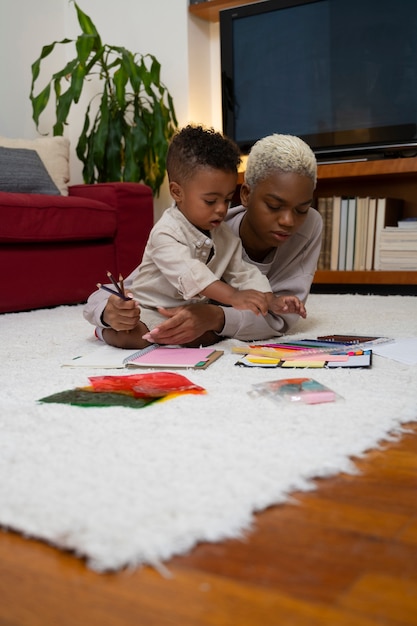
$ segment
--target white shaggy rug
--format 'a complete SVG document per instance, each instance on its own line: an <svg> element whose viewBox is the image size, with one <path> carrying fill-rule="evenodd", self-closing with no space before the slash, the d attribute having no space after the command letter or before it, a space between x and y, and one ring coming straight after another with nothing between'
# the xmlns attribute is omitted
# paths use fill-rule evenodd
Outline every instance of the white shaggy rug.
<svg viewBox="0 0 417 626"><path fill-rule="evenodd" d="M240 342L229 340L219 344L226 354L204 371L185 371L190 380L205 387L208 395L188 395L141 409L115 407L92 408L36 403L41 397L88 383L87 376L120 371L61 368L63 362L98 345L82 315L82 306L0 315L1 334L0 497L0 525L43 540L86 558L89 567L102 571L147 563L157 566L174 555L188 551L198 542L243 536L254 522L253 513L270 505L287 501L292 491L312 489L312 479L354 470L351 459L401 431L401 424L417 419L417 368L375 355L371 370L308 370L308 375L330 387L345 399L335 403L310 406L294 404L277 405L266 398L253 399L248 395L253 383L299 375L299 371L235 368L237 357L229 349ZM398 338L417 336L417 298L396 296L311 295L308 302L308 319L300 322L293 337L310 337L332 333L380 334Z"/></svg>

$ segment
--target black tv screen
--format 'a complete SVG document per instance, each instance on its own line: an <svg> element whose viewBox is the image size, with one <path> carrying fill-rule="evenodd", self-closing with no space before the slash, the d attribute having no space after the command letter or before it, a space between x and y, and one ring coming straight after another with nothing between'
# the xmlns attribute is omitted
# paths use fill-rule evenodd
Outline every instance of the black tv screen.
<svg viewBox="0 0 417 626"><path fill-rule="evenodd" d="M265 1L220 11L220 27L223 131L247 153L258 138L274 133L294 134L303 138L313 149L319 161L353 157L376 158L390 156L414 156L417 152L417 0L265 0Z"/></svg>

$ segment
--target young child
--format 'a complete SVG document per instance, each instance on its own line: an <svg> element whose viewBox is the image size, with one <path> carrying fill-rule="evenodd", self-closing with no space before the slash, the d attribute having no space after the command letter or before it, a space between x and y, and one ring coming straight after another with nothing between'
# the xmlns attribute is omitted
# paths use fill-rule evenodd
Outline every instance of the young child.
<svg viewBox="0 0 417 626"><path fill-rule="evenodd" d="M103 337L107 343L121 347L145 347L152 338L152 333L165 318L158 310L199 302L215 302L260 314L290 312L305 317L304 304L294 295L274 296L267 278L253 265L243 260L241 242L223 222L235 191L240 156L237 146L230 140L212 129L189 125L177 133L172 140L167 154L167 168L170 192L175 204L167 209L151 231L143 257L131 289L132 296L140 305L140 320L133 336L110 329L103 329Z"/></svg>

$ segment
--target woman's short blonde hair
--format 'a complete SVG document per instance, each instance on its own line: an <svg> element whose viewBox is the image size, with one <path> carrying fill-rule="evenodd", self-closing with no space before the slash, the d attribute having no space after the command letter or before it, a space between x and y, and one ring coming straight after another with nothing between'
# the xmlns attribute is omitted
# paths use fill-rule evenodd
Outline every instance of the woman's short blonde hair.
<svg viewBox="0 0 417 626"><path fill-rule="evenodd" d="M317 163L315 155L309 146L297 136L278 134L272 134L257 141L253 146L248 157L245 172L245 182L252 187L276 171L283 172L291 172L310 177L313 181L315 188L317 179Z"/></svg>

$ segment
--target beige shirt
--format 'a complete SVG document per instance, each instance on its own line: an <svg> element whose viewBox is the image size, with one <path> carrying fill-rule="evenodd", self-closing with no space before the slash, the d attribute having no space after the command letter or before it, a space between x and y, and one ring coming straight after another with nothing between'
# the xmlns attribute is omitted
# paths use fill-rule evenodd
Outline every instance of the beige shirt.
<svg viewBox="0 0 417 626"><path fill-rule="evenodd" d="M132 292L142 308L155 308L161 306L168 308L190 303L208 301L200 294L204 289L217 280L222 280L236 289L254 289L264 292L271 291L268 279L254 265L242 260L242 242L224 222L208 234L203 233L189 222L177 207L173 205L165 211L150 233L141 264L132 284Z"/></svg>

